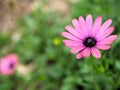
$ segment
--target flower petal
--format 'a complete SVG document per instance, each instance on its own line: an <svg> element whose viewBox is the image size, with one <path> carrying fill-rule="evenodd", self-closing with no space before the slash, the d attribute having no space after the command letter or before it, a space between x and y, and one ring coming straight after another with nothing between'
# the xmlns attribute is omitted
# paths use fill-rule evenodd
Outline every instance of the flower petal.
<svg viewBox="0 0 120 90"><path fill-rule="evenodd" d="M77 41L69 40L64 40L62 41L66 44L72 44L83 45L83 41L81 40Z"/></svg>
<svg viewBox="0 0 120 90"><path fill-rule="evenodd" d="M64 36L66 38L73 40L79 41L80 40L76 37L67 32L62 32L62 36Z"/></svg>
<svg viewBox="0 0 120 90"><path fill-rule="evenodd" d="M99 49L106 50L110 49L111 47L107 45L101 44L97 44L95 47Z"/></svg>
<svg viewBox="0 0 120 90"><path fill-rule="evenodd" d="M84 49L76 55L76 58L79 59L83 57L89 57L91 53L91 52L90 48L86 48Z"/></svg>
<svg viewBox="0 0 120 90"><path fill-rule="evenodd" d="M72 48L78 48L76 47L80 48L85 46L80 45L70 44L66 44L67 47Z"/></svg>
<svg viewBox="0 0 120 90"><path fill-rule="evenodd" d="M89 35L89 34L86 23L83 17L81 15L79 18L79 24L81 31L82 29L83 34L85 37Z"/></svg>
<svg viewBox="0 0 120 90"><path fill-rule="evenodd" d="M77 59L81 59L83 57L81 53L81 52L77 54L76 57Z"/></svg>
<svg viewBox="0 0 120 90"><path fill-rule="evenodd" d="M112 35L102 40L97 42L99 44L110 44L114 42L114 40L119 36L115 35Z"/></svg>
<svg viewBox="0 0 120 90"><path fill-rule="evenodd" d="M84 49L86 47L82 46L81 47L79 46L77 47L75 47L71 49L71 53L77 53Z"/></svg>
<svg viewBox="0 0 120 90"><path fill-rule="evenodd" d="M63 40L64 44L68 47L72 48L73 47L77 47L80 46L78 47L84 46L82 42L83 41L77 41L67 40Z"/></svg>
<svg viewBox="0 0 120 90"><path fill-rule="evenodd" d="M72 23L75 28L75 29L80 30L79 26L78 21L77 19L72 19Z"/></svg>
<svg viewBox="0 0 120 90"><path fill-rule="evenodd" d="M110 18L109 21L108 19L105 23L104 22L100 28L99 32L97 32L99 33L95 35L98 35L100 33L104 33L109 26L111 25L112 21Z"/></svg>
<svg viewBox="0 0 120 90"><path fill-rule="evenodd" d="M77 19L73 19L72 22L72 23L75 28L80 34L80 36L84 38L84 35L82 30L81 30Z"/></svg>
<svg viewBox="0 0 120 90"><path fill-rule="evenodd" d="M69 26L66 26L65 28L68 32L81 39L83 39L83 38L78 31L73 28Z"/></svg>
<svg viewBox="0 0 120 90"><path fill-rule="evenodd" d="M91 52L94 57L99 58L101 57L101 53L98 49L94 48L91 48Z"/></svg>
<svg viewBox="0 0 120 90"><path fill-rule="evenodd" d="M92 33L92 23L93 25L92 16L91 15L87 15L86 19L86 23L89 35L93 34Z"/></svg>
<svg viewBox="0 0 120 90"><path fill-rule="evenodd" d="M98 33L96 36L97 40L101 40L105 38L111 34L114 30L114 26L111 26L111 27L107 29L104 33Z"/></svg>
<svg viewBox="0 0 120 90"><path fill-rule="evenodd" d="M91 53L91 52L90 48L86 48L81 52L84 58L85 57L89 57Z"/></svg>
<svg viewBox="0 0 120 90"><path fill-rule="evenodd" d="M97 35L96 34L99 30L100 26L102 22L102 18L103 17L99 16L95 19L95 21L93 25L93 36Z"/></svg>

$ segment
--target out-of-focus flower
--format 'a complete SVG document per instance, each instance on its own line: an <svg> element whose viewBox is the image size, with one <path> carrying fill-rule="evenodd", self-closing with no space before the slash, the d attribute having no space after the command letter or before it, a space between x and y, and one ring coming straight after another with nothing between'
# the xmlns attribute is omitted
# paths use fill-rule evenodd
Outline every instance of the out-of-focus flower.
<svg viewBox="0 0 120 90"><path fill-rule="evenodd" d="M18 56L15 54L10 54L4 57L0 58L0 74L3 75L9 75L13 74L15 70L17 65L18 65Z"/></svg>
<svg viewBox="0 0 120 90"><path fill-rule="evenodd" d="M63 40L63 41L67 47L71 48L71 53L77 53L76 58L79 59L83 57L88 57L92 54L94 57L99 58L101 57L101 51L100 53L99 49L106 50L110 49L111 48L110 46L117 37L117 35L110 35L114 30L114 26L110 26L112 22L112 20L110 19L106 21L106 22L101 25L102 21L102 17L100 16L99 16L96 18L94 24L92 18L92 16L91 15L87 15L86 20L81 16L80 16L78 20L73 18L72 23L74 27L74 28L70 26L66 26L65 29L69 32L62 32L62 36L63 36L69 40Z"/></svg>
<svg viewBox="0 0 120 90"><path fill-rule="evenodd" d="M54 45L59 45L60 43L60 42L59 38L55 38L53 41Z"/></svg>

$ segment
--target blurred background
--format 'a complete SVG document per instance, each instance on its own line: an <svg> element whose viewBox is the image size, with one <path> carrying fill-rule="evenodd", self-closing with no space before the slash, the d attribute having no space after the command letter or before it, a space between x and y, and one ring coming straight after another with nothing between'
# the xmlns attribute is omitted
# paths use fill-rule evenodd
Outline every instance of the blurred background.
<svg viewBox="0 0 120 90"><path fill-rule="evenodd" d="M0 90L120 90L120 47L119 49L120 43L120 37L111 45L113 47L107 51L102 51L102 58L98 60L93 57L94 64L93 68L94 72L92 74L91 71L90 58L84 58L77 61L75 55L71 54L69 48L65 47L61 40L65 39L61 36L61 31L65 31L64 27L67 25L72 25L71 20L73 18L77 18L81 15L85 18L87 14L92 14L94 21L96 17L101 15L103 18L103 22L109 18L113 19L112 25L116 26L113 34L117 34L120 35L120 1L118 0L0 0L0 58L10 53L14 53L18 55L19 59L19 64L14 74L9 76L0 75Z"/></svg>

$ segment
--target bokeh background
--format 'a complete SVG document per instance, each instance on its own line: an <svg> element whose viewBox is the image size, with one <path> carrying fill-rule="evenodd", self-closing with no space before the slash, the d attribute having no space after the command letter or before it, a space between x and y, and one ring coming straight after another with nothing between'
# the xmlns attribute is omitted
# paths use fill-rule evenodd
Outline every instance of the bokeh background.
<svg viewBox="0 0 120 90"><path fill-rule="evenodd" d="M76 61L75 55L71 54L69 48L65 47L61 40L65 39L61 36L61 31L65 31L64 27L67 25L72 25L71 21L73 17L74 18L78 18L81 14L84 18L89 14L93 14L92 15L95 20L96 17L101 15L103 18L103 22L108 19L111 18L114 22L111 24L115 26L115 30L113 34L120 34L120 0L0 0L0 56L2 57L10 53L16 53L19 57L19 64L14 74L9 76L0 75L0 90L120 90L120 37L111 45L113 47L107 51L102 51L102 58L97 60L98 59L93 58L93 73L91 73L91 62L90 58L84 58Z"/></svg>

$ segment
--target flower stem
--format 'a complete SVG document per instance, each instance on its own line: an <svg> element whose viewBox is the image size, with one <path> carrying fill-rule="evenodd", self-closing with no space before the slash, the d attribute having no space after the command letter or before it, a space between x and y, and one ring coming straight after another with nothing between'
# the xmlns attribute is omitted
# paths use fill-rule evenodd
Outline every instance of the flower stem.
<svg viewBox="0 0 120 90"><path fill-rule="evenodd" d="M91 54L90 67L91 65L91 73L93 81L93 82L95 89L96 90L100 90L99 86L96 81L95 78L94 65L93 58Z"/></svg>

